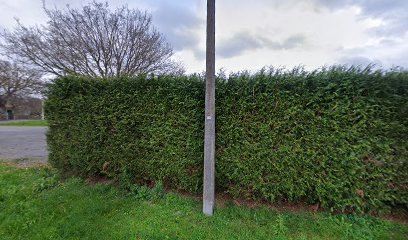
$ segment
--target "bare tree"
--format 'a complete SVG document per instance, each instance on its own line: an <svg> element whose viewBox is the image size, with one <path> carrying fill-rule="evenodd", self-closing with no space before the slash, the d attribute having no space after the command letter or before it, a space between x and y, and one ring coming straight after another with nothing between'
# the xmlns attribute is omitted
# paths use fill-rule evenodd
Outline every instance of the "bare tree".
<svg viewBox="0 0 408 240"><path fill-rule="evenodd" d="M29 67L11 63L7 61L0 60L0 105L6 106L6 108L13 108L13 101L20 98L27 97L34 94L40 94L45 88L45 84L42 80L42 73L37 70L29 68Z"/></svg>
<svg viewBox="0 0 408 240"><path fill-rule="evenodd" d="M46 25L27 27L18 22L18 26L11 32L5 31L2 35L5 42L2 46L6 53L22 61L31 63L44 71L58 76L75 73L96 77L131 76L143 73L150 73L161 74L165 73L176 74L183 72L183 68L177 63L170 59L174 52L162 35L152 26L152 17L149 13L130 9L126 5L111 12L107 3L101 3L93 2L79 10L68 7L64 10L52 10L44 8L49 19Z"/></svg>

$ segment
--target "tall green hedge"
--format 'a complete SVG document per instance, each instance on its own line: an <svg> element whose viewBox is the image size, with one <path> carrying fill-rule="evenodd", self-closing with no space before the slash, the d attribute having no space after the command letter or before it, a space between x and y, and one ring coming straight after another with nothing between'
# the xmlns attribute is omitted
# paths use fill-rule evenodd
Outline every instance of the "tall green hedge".
<svg viewBox="0 0 408 240"><path fill-rule="evenodd" d="M216 182L218 191L226 191L234 196L275 201L305 201L309 203L318 203L325 209L360 212L378 210L397 205L408 207L408 73L396 71L385 72L336 67L307 73L301 69L285 71L279 69L264 71L252 75L244 73L218 78L217 83L216 132ZM103 174L125 181L142 184L162 180L169 187L195 192L200 191L202 186L204 107L204 82L200 76L180 77L152 77L142 76L135 78L97 79L71 76L58 79L51 85L46 104L46 114L50 125L48 134L49 158L51 164L62 171L85 176Z"/></svg>

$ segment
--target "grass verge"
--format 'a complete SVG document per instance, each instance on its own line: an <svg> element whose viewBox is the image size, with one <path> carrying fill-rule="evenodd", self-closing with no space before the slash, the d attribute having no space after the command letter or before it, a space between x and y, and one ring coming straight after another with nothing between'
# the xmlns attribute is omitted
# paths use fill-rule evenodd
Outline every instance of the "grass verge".
<svg viewBox="0 0 408 240"><path fill-rule="evenodd" d="M48 122L45 120L34 120L32 121L14 122L4 123L0 124L0 128L2 126L48 126Z"/></svg>
<svg viewBox="0 0 408 240"><path fill-rule="evenodd" d="M201 207L198 201L171 193L162 196L157 191L144 188L137 188L137 193L126 193L106 184L89 185L79 178L71 178L61 182L55 172L51 168L42 167L23 169L0 164L0 239L189 239L405 239L408 235L408 226L368 217L341 215L298 213L280 213L270 208L260 208L252 209L230 205L217 209L215 216L211 218L205 217L201 214Z"/></svg>

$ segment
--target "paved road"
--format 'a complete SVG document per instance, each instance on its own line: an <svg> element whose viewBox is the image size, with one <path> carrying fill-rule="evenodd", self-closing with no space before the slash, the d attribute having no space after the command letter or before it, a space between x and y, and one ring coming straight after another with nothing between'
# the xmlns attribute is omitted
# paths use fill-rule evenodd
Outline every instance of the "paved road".
<svg viewBox="0 0 408 240"><path fill-rule="evenodd" d="M20 160L27 161L46 162L48 154L47 150L46 139L45 134L47 130L47 127L24 127L4 126L0 126L0 160Z"/></svg>

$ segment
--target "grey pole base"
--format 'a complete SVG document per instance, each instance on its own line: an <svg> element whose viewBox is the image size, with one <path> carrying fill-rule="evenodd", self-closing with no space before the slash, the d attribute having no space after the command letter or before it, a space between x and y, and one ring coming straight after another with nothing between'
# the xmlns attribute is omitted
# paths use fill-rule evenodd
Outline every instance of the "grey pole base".
<svg viewBox="0 0 408 240"><path fill-rule="evenodd" d="M203 211L204 215L209 216L213 216L214 202L209 201L205 201L204 199L203 206Z"/></svg>

